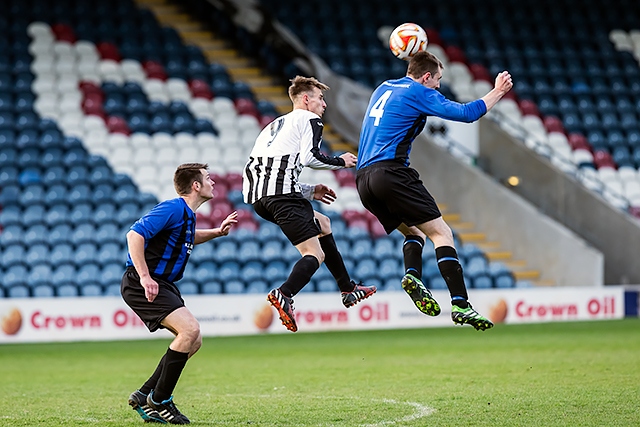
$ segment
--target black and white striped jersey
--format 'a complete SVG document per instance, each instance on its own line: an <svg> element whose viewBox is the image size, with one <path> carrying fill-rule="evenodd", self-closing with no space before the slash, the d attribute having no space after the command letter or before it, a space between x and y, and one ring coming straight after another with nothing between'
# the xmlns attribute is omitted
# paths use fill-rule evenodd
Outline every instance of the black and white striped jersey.
<svg viewBox="0 0 640 427"><path fill-rule="evenodd" d="M343 158L327 156L320 151L320 146L322 139L323 124L321 118L313 112L295 108L292 112L277 118L263 129L257 138L243 173L243 193L245 202L252 204L266 196L280 195L298 192L308 196L313 194L310 186L298 182L300 173L305 166L315 169L337 169L344 168L345 164Z"/></svg>

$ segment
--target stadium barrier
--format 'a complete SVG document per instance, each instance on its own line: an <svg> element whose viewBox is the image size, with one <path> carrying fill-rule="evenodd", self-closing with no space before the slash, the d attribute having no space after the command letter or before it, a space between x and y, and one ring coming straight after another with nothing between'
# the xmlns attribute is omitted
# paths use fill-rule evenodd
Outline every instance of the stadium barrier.
<svg viewBox="0 0 640 427"><path fill-rule="evenodd" d="M171 337L165 329L151 335L136 315L117 297L80 298L26 299L0 299L0 343L113 340ZM507 324L618 319L624 317L629 308L623 286L601 288L569 288L489 290L473 290L472 301L475 308L489 316L494 322ZM436 318L426 316L419 312L404 292L380 292L348 310L343 307L338 294L322 294L306 293L298 295L295 301L297 321L300 332L347 330L416 328L454 326L450 319L449 296L446 291L434 291L434 296L443 303L443 312ZM245 294L241 295L186 296L186 304L198 319L204 336L241 335L268 333L289 333L281 324L274 309L270 307L262 294ZM637 291L635 308L637 314Z"/></svg>

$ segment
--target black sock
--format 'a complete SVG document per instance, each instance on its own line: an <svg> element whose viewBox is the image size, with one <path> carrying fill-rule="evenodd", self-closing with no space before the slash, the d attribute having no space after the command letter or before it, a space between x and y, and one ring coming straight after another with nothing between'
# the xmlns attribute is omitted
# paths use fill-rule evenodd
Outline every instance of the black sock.
<svg viewBox="0 0 640 427"><path fill-rule="evenodd" d="M320 265L317 258L311 255L306 255L296 262L288 278L279 289L286 297L293 297L310 281L312 276L316 272Z"/></svg>
<svg viewBox="0 0 640 427"><path fill-rule="evenodd" d="M183 369L188 359L189 353L178 352L169 348L164 357L165 360L164 367L153 392L153 401L159 403L171 397Z"/></svg>
<svg viewBox="0 0 640 427"><path fill-rule="evenodd" d="M146 395L148 395L152 389L156 388L157 383L161 375L164 364L166 357L166 353L161 359L156 369L152 375L139 390Z"/></svg>
<svg viewBox="0 0 640 427"><path fill-rule="evenodd" d="M330 272L336 281L341 292L351 292L354 288L351 282L350 277L344 264L343 259L338 249L334 238L332 234L329 234L318 238L325 256L324 262Z"/></svg>
<svg viewBox="0 0 640 427"><path fill-rule="evenodd" d="M404 240L403 249L404 258L405 274L410 274L418 279L422 279L422 253L424 244L424 240L422 237L415 235L407 235Z"/></svg>
<svg viewBox="0 0 640 427"><path fill-rule="evenodd" d="M452 299L452 303L460 307L464 308L468 307L468 295L464 281L462 268L459 262L456 250L452 247L448 246L443 246L435 249L436 257L439 269L448 287Z"/></svg>

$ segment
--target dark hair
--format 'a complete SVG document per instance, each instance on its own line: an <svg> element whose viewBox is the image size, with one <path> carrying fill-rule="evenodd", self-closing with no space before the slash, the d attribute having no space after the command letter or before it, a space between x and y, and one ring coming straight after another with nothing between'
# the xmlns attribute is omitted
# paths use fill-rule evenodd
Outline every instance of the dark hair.
<svg viewBox="0 0 640 427"><path fill-rule="evenodd" d="M407 72L407 75L418 79L428 72L429 72L434 76L439 70L444 68L443 64L436 56L429 52L423 51L417 53L410 59Z"/></svg>
<svg viewBox="0 0 640 427"><path fill-rule="evenodd" d="M319 89L323 91L329 90L329 86L325 84L320 82L314 77L309 77L297 76L289 81L292 83L288 89L288 93L290 98L293 102L295 98L299 95L303 93L307 93L312 91L314 87Z"/></svg>
<svg viewBox="0 0 640 427"><path fill-rule="evenodd" d="M179 196L191 194L191 185L196 181L202 184L204 177L201 171L203 169L208 170L208 164L204 163L186 163L179 165L174 174L174 187Z"/></svg>

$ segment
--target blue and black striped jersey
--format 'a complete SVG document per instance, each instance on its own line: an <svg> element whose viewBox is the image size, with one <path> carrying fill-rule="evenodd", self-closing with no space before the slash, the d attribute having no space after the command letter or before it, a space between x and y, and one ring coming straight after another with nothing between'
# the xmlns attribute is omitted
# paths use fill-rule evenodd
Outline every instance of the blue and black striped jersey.
<svg viewBox="0 0 640 427"><path fill-rule="evenodd" d="M449 100L436 90L423 86L409 77L404 77L400 79L384 81L373 93L363 120L360 136L358 155L357 169L361 169L374 163L387 160L395 160L408 166L412 142L423 131L428 116L436 116L444 119L463 122L472 122L477 120L487 112L484 101L478 100L463 104Z"/></svg>
<svg viewBox="0 0 640 427"><path fill-rule="evenodd" d="M183 198L176 198L161 202L132 225L131 229L145 238L145 259L151 275L172 282L181 279L186 265L194 245L195 235L196 215L186 203ZM130 254L128 254L126 267L133 266Z"/></svg>

